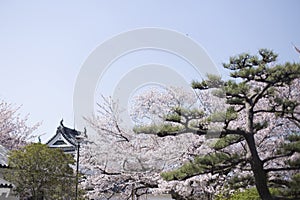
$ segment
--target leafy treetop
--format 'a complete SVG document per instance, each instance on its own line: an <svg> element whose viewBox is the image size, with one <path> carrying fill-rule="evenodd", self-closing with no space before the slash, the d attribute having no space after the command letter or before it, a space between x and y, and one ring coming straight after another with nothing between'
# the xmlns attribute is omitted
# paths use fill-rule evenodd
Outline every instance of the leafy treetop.
<svg viewBox="0 0 300 200"><path fill-rule="evenodd" d="M299 154L299 141L292 141L291 138L298 138L296 131L300 131L300 98L299 93L300 85L299 81L300 75L300 65L296 63L274 64L278 56L272 51L265 49L260 49L257 55L243 54L230 58L229 63L222 65L227 69L231 71L230 75L231 79L226 81L215 75L209 75L207 80L199 82L193 81L192 88L199 90L209 90L219 97L225 99L226 112L204 113L201 111L190 111L179 108L174 109L172 113L166 116L164 124L156 127L139 127L135 129L136 132L141 133L155 134L161 137L181 135L190 132L200 135L207 135L211 133L217 123L221 124L221 128L218 131L221 138L216 144L214 148L215 152L202 156L197 157L191 162L184 165L177 170L170 172L162 173L167 180L181 179L181 180L205 173L229 175L237 170L241 172L250 172L254 175L249 174L245 177L256 186L259 194L262 199L273 199L269 189L270 181L269 176L277 172L299 170L298 159L292 161L287 159ZM270 149L260 147L272 143L283 136L287 139L283 142L273 147L278 149L269 153ZM230 150L230 147L238 144L242 147L238 151ZM283 158L287 158L285 162L274 166L274 163L279 163ZM294 133L297 135L286 137ZM285 182L285 187L289 184ZM279 183L278 178L275 182ZM262 138L259 143L259 138Z"/></svg>

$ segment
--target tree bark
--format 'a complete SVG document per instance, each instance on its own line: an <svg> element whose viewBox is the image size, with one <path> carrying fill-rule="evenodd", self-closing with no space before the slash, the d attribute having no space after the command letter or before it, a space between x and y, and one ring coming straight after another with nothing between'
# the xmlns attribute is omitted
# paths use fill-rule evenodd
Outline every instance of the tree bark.
<svg viewBox="0 0 300 200"><path fill-rule="evenodd" d="M246 104L247 118L246 131L245 137L251 156L250 160L251 168L253 172L255 181L256 188L262 200L273 200L272 196L267 185L267 174L265 170L264 171L263 163L258 154L257 149L255 142L254 135L254 114L253 110L254 106L252 101L250 99Z"/></svg>
<svg viewBox="0 0 300 200"><path fill-rule="evenodd" d="M272 196L267 185L267 174L263 167L263 163L259 157L257 151L255 143L254 136L249 134L249 135L246 136L246 140L251 154L251 157L250 162L251 166L254 176L256 188L262 200L273 200Z"/></svg>

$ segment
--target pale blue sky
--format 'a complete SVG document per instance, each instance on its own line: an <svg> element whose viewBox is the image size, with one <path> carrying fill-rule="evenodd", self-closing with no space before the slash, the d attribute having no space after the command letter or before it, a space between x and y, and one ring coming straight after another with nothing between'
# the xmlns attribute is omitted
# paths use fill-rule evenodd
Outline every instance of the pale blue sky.
<svg viewBox="0 0 300 200"><path fill-rule="evenodd" d="M55 131L62 117L67 126L73 126L73 92L76 79L82 65L92 51L104 41L122 32L145 27L157 27L171 29L188 35L204 47L217 66L221 68L221 63L226 62L230 56L243 52L254 52L263 47L271 49L280 54L279 61L299 61L299 55L292 49L291 41L300 47L300 0L289 0L235 1L231 0L223 1L197 1L162 0L134 1L127 0L111 1L36 1L28 1L0 0L0 97L17 105L24 105L21 110L22 114L30 113L30 122L44 121L39 130L40 133L48 133L41 138L46 141Z"/></svg>

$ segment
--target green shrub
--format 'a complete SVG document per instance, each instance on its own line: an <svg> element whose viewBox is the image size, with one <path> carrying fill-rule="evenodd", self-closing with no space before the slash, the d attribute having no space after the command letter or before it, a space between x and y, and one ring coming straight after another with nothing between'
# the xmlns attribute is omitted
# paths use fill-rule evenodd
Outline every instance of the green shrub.
<svg viewBox="0 0 300 200"><path fill-rule="evenodd" d="M257 191L255 187L247 189L246 189L242 191L237 191L235 192L227 198L226 195L222 194L218 195L215 199L216 200L261 200ZM272 195L277 195L279 194L279 190L274 188L270 188L270 191Z"/></svg>

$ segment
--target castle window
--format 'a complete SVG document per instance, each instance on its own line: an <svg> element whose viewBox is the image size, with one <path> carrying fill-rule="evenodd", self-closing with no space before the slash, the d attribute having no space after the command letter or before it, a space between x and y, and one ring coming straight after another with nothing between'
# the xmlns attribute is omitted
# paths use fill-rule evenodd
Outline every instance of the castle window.
<svg viewBox="0 0 300 200"><path fill-rule="evenodd" d="M62 140L58 140L52 145L66 145L66 143Z"/></svg>

